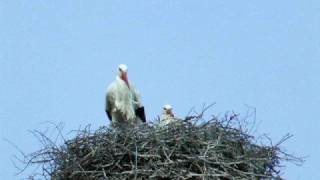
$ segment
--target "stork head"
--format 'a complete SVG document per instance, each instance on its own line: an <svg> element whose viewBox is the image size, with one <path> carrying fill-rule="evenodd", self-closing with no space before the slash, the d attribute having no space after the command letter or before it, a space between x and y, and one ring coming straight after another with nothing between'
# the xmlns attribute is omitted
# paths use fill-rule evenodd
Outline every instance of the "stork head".
<svg viewBox="0 0 320 180"><path fill-rule="evenodd" d="M172 117L174 117L174 114L172 110L173 109L171 105L167 104L163 106L164 113Z"/></svg>
<svg viewBox="0 0 320 180"><path fill-rule="evenodd" d="M124 64L120 64L119 67L119 77L129 86L128 76L127 73L128 69L126 65Z"/></svg>

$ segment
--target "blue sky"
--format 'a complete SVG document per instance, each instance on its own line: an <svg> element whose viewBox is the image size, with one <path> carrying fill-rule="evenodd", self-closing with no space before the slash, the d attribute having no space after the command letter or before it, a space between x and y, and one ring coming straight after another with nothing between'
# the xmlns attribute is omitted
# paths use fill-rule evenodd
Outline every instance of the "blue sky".
<svg viewBox="0 0 320 180"><path fill-rule="evenodd" d="M66 132L90 123L94 128L108 124L104 111L104 97L107 86L115 78L117 64L126 63L129 67L129 78L140 92L147 112L148 119L153 119L160 114L162 105L166 103L172 104L177 115L184 117L193 106L199 109L203 103L217 103L211 111L217 114L232 110L243 113L247 110L244 104L256 107L258 124L257 135L267 133L275 142L288 132L295 135L282 147L290 152L308 157L303 167L288 165L284 170L284 177L291 180L320 180L318 171L320 146L318 140L320 96L320 0L288 0L278 1L274 0L262 1L250 0L238 1L204 0L195 1L183 0L148 0L126 1L107 0L95 1L46 1L0 0L0 7L0 148L0 179L22 179L24 176L12 176L16 171L11 164L12 155L19 153L2 139L6 138L14 142L27 152L31 152L39 148L39 143L27 130L46 128L45 122L64 122Z"/></svg>

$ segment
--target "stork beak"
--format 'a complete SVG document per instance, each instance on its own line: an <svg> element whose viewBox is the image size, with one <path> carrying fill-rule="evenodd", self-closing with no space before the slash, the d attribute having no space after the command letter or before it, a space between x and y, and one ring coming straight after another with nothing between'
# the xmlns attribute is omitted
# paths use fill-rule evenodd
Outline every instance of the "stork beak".
<svg viewBox="0 0 320 180"><path fill-rule="evenodd" d="M129 88L129 84L127 72L124 72L122 78L123 80L127 85Z"/></svg>
<svg viewBox="0 0 320 180"><path fill-rule="evenodd" d="M168 113L173 117L175 117L174 113L171 111Z"/></svg>

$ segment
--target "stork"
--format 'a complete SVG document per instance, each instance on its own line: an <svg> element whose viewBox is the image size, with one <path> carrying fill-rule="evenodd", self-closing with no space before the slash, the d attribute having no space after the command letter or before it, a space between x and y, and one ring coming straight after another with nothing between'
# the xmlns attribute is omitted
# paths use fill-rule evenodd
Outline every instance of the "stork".
<svg viewBox="0 0 320 180"><path fill-rule="evenodd" d="M120 64L118 68L118 74L116 78L109 86L107 90L106 97L105 110L108 117L114 126L132 125L136 126L142 122L146 122L145 114L143 104L142 106L141 99L139 93L135 90L134 86L129 82L128 77L128 69L126 65Z"/></svg>
<svg viewBox="0 0 320 180"><path fill-rule="evenodd" d="M160 124L158 124L162 127L167 125L173 122L176 122L176 119L174 114L172 110L173 109L171 105L167 104L163 106L163 115L162 113L160 120Z"/></svg>

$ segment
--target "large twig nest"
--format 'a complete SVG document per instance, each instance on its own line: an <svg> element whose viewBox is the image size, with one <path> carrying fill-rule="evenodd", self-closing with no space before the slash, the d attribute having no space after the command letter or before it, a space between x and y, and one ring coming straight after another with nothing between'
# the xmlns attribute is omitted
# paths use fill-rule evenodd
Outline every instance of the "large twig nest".
<svg viewBox="0 0 320 180"><path fill-rule="evenodd" d="M107 127L102 127L94 132L90 132L89 128L79 131L74 139L66 140L60 147L43 134L39 132L43 145L43 149L29 155L26 162L28 166L31 164L40 164L42 167L42 173L40 177L49 179L60 180L67 180L120 179L211 179L216 180L275 179L281 179L279 175L279 169L280 163L284 160L294 161L296 162L300 160L282 152L278 145L283 141L290 137L286 135L283 140L278 144L274 145L258 145L255 141L254 137L250 136L241 126L234 126L232 121L240 121L232 116L227 116L220 120L215 117L207 121L198 122L201 118L201 116L192 117L187 120L177 120L177 122L161 128L156 125L145 124L137 128L111 129Z"/></svg>

